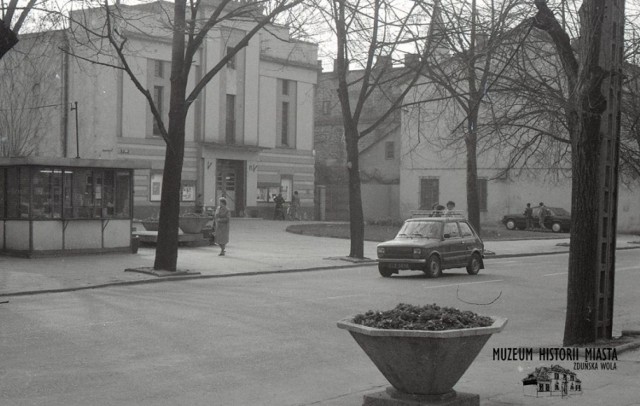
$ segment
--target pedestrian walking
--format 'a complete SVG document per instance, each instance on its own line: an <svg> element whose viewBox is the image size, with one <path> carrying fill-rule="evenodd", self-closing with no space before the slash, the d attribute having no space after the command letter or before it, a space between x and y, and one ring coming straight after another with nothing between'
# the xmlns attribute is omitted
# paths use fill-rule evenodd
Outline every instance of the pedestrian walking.
<svg viewBox="0 0 640 406"><path fill-rule="evenodd" d="M284 207L285 200L280 192L274 199L275 205L274 216L274 220L278 219L285 220L285 216Z"/></svg>
<svg viewBox="0 0 640 406"><path fill-rule="evenodd" d="M227 200L222 196L219 200L219 205L216 211L214 216L215 224L215 242L222 248L218 256L225 256L225 248L229 241L230 213L227 207Z"/></svg>
<svg viewBox="0 0 640 406"><path fill-rule="evenodd" d="M524 215L526 224L525 228L529 230L533 228L533 211L530 203L527 203L526 207L524 211Z"/></svg>
<svg viewBox="0 0 640 406"><path fill-rule="evenodd" d="M539 215L538 213L539 220L539 225L541 229L545 230L546 228L544 224L546 218L548 214L548 211L546 207L543 202L539 202Z"/></svg>
<svg viewBox="0 0 640 406"><path fill-rule="evenodd" d="M290 218L293 220L299 220L298 215L299 210L300 206L300 198L298 194L298 191L294 191L290 207Z"/></svg>

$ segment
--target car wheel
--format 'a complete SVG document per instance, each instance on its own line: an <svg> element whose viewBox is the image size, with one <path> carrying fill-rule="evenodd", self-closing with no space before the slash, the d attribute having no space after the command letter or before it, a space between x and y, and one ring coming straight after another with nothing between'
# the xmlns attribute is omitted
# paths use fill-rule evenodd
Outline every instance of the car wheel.
<svg viewBox="0 0 640 406"><path fill-rule="evenodd" d="M469 275L477 275L479 272L481 268L481 258L479 254L478 253L474 253L469 260L469 261L466 268Z"/></svg>
<svg viewBox="0 0 640 406"><path fill-rule="evenodd" d="M507 229L510 230L514 230L516 228L516 224L514 219L508 219L506 223L505 224Z"/></svg>
<svg viewBox="0 0 640 406"><path fill-rule="evenodd" d="M560 223L555 222L555 223L552 224L551 229L554 233L558 233L562 231L562 227Z"/></svg>
<svg viewBox="0 0 640 406"><path fill-rule="evenodd" d="M424 272L427 276L431 278L435 278L439 277L442 273L441 263L440 258L436 255L431 255L428 260Z"/></svg>
<svg viewBox="0 0 640 406"><path fill-rule="evenodd" d="M379 272L381 276L386 278L391 277L391 276L393 273L391 269L382 264L378 264L378 266Z"/></svg>

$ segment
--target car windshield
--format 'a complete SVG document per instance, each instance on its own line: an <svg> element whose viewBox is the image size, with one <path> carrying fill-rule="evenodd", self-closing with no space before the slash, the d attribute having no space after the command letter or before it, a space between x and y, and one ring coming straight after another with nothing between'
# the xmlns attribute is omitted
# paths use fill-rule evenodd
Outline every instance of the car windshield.
<svg viewBox="0 0 640 406"><path fill-rule="evenodd" d="M570 216L570 213L564 209L562 208L557 208L553 207L555 208L550 208L554 215L559 216Z"/></svg>
<svg viewBox="0 0 640 406"><path fill-rule="evenodd" d="M409 221L404 223L404 224L398 233L396 237L415 238L440 238L441 223L434 221Z"/></svg>

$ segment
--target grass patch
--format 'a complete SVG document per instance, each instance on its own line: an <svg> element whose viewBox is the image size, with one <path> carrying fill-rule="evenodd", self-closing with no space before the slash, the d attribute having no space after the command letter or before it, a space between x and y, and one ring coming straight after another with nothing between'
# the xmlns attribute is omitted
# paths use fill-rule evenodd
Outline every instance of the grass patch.
<svg viewBox="0 0 640 406"><path fill-rule="evenodd" d="M527 239L569 238L569 233L553 233L549 231L507 230L501 223L482 224L481 238L487 241L491 240L496 241ZM287 231L294 233L313 236L350 239L350 232L349 223L344 223L321 223L295 224L287 227ZM374 224L365 224L365 240L368 241L380 242L390 240L394 238L400 228L399 226Z"/></svg>

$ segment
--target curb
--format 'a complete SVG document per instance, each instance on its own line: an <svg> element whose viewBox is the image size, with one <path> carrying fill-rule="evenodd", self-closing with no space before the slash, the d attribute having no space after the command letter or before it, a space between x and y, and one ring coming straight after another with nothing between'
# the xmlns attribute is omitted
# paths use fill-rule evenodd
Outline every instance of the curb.
<svg viewBox="0 0 640 406"><path fill-rule="evenodd" d="M369 265L373 262L361 262L354 264L332 265L333 266L319 267L289 269L266 271L256 271L208 275L185 275L167 276L156 279L147 279L132 281L119 281L93 285L87 286L71 287L65 288L36 290L16 292L0 293L0 297L12 297L45 294L71 292L119 286L148 284L165 282L204 279L236 277L265 275L285 273L293 273L317 271L360 267Z"/></svg>
<svg viewBox="0 0 640 406"><path fill-rule="evenodd" d="M493 259L521 257L538 256L546 255L567 254L570 252L566 250L564 251L543 252L535 253L529 253L505 254L485 255L485 259ZM625 250L640 249L640 246L634 246L632 247L616 247L616 251L621 250Z"/></svg>
<svg viewBox="0 0 640 406"><path fill-rule="evenodd" d="M307 268L300 268L266 271L256 271L209 275L202 275L166 276L156 279L148 279L132 281L119 281L86 286L73 287L54 289L33 290L16 292L0 293L0 297L13 297L44 294L70 292L128 285L134 285L187 280L220 278L265 275L319 271L361 267L375 264L376 260L370 260L349 264L345 264L325 266L319 266ZM497 259L548 255L567 254L568 250L559 252L522 253L516 254L502 254L485 256L485 259ZM621 250L640 249L640 246L636 247L620 247L615 250Z"/></svg>

